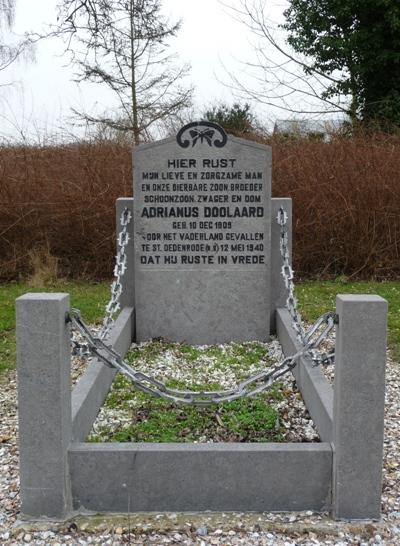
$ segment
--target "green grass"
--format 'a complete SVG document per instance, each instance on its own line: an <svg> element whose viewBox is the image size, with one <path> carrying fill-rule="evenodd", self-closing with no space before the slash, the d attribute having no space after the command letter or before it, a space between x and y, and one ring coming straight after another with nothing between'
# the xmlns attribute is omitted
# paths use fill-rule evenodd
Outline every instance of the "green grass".
<svg viewBox="0 0 400 546"><path fill-rule="evenodd" d="M274 385L268 392L253 399L230 402L219 407L199 408L173 405L167 401L151 397L133 389L128 379L118 375L106 400L106 406L110 409L117 409L129 417L124 424L111 432L106 429L97 431L91 435L90 441L193 442L204 436L219 441L253 441L257 442L280 441L282 437L279 413L272 405L284 397L280 385ZM26 283L13 283L0 285L0 372L11 369L15 366L15 299L26 292L68 292L71 297L71 306L80 309L85 320L92 324L101 322L109 295L109 283L90 283L82 281L60 281L44 287L33 287ZM298 285L296 291L303 319L312 321L326 311L334 309L336 294L359 293L378 294L389 301L388 333L389 345L395 358L400 359L400 281L376 282L348 282L343 278L336 281L306 282ZM228 352L217 345L203 349L185 344L177 344L156 340L142 348L134 348L128 355L128 360L135 366L142 360L151 369L162 353L168 351L192 370L194 378L201 367L202 358L212 358L214 370L233 370L240 381L251 367L259 365L262 360L268 366L268 355L263 344L232 344ZM210 390L221 388L218 383L211 380L205 383L194 384L193 390ZM168 386L176 388L187 388L185 381L168 380Z"/></svg>
<svg viewBox="0 0 400 546"><path fill-rule="evenodd" d="M131 441L136 442L193 442L205 435L211 436L215 439L219 434L222 441L253 442L279 442L281 438L278 414L261 396L256 399L244 401L234 401L223 405L219 411L212 408L177 407L162 401L158 404L150 403L133 412L132 424L125 428L110 435L106 441L121 442ZM89 440L96 441L96 435ZM103 436L100 441L104 441Z"/></svg>
<svg viewBox="0 0 400 546"><path fill-rule="evenodd" d="M132 412L132 423L128 426L110 434L104 439L104 433L99 436L94 435L90 437L90 441L129 442L195 442L204 435L211 436L215 439L219 434L223 441L229 441L276 442L280 441L278 413L260 397L251 401L236 401L224 404L218 412L212 408L202 408L184 407L180 408L163 401L156 403L146 400L141 407Z"/></svg>
<svg viewBox="0 0 400 546"><path fill-rule="evenodd" d="M118 410L118 414L128 416L128 425L122 421L116 428L111 428L107 425L99 427L87 439L92 442L195 442L204 437L219 441L254 442L282 442L282 433L278 411L270 405L272 400L280 400L284 397L278 384L264 394L252 399L239 400L226 403L218 407L206 407L178 406L160 398L155 398L134 389L129 380L122 375L118 375L105 402L105 409ZM206 389L221 389L219 384L209 384L196 387ZM169 386L178 388L184 386L169 380Z"/></svg>
<svg viewBox="0 0 400 546"><path fill-rule="evenodd" d="M335 309L335 300L337 294L375 294L379 295L387 300L389 304L388 317L388 343L394 357L398 360L400 359L400 281L373 282L367 281L347 282L346 279L340 278L335 281L314 282L316 281L305 282L298 285L296 291L300 308L303 318L312 321L319 317L323 313Z"/></svg>
<svg viewBox="0 0 400 546"><path fill-rule="evenodd" d="M65 282L61 281L42 288L33 288L27 283L18 283L0 284L0 371L15 367L15 337L14 333L15 325L15 298L29 291L38 292L42 291L61 292L67 292L71 294L71 304L81 310L85 320L91 323L99 322L104 312L104 306L109 296L109 283L90 283L82 281ZM337 293L363 293L378 294L389 301L389 315L388 319L389 335L389 344L395 357L400 358L400 281L376 282L347 282L344 278L337 281L307 282L298 285L296 291L303 317L308 320L313 320L326 311L334 309L335 305L335 297ZM196 360L196 349L187 347L188 360Z"/></svg>
<svg viewBox="0 0 400 546"><path fill-rule="evenodd" d="M85 320L91 323L96 323L100 322L104 314L104 307L109 297L109 283L90 283L82 281L74 281L72 282L60 281L44 287L33 287L26 283L22 282L6 284L0 284L0 372L10 369L15 367L15 360L16 356L15 345L15 299L20 296L28 292L66 292L70 294L71 298L71 306L80 309Z"/></svg>
<svg viewBox="0 0 400 546"><path fill-rule="evenodd" d="M130 381L118 374L106 399L104 406L106 414L115 416L117 410L119 419L112 419L113 425L97 425L88 440L94 442L104 441L167 442L192 442L202 440L227 441L278 442L283 439L278 410L271 406L271 402L282 400L284 395L279 384L275 385L264 394L252 399L233 401L222 405L204 408L185 406L178 406L162 399L152 397L133 388ZM257 342L239 344L233 343L223 346L195 347L182 343L173 343L159 339L139 346L128 352L126 357L135 369L142 370L164 381L171 388L186 390L223 390L222 385L215 379L215 374L226 381L226 374L234 372L234 376L238 382L248 375L250 368L254 373L254 365L258 369L268 366L270 361L267 348L264 344ZM168 369L163 366L167 360L169 364Z"/></svg>

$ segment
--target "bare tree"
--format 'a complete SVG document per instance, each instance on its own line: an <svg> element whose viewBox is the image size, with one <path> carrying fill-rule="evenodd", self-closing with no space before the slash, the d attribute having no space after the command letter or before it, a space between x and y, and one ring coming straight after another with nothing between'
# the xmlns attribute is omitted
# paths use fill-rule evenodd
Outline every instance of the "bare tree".
<svg viewBox="0 0 400 546"><path fill-rule="evenodd" d="M88 81L102 84L108 87L118 99L119 111L114 115L95 115L85 112L74 112L87 122L105 124L114 129L132 133L135 145L147 138L151 128L190 105L192 89L184 86L182 81L189 71L187 66L177 68L173 62L173 58L168 52L168 40L176 35L180 27L180 23L171 23L161 14L161 0L63 0L59 7L59 23L55 33L64 37L76 69L77 81Z"/></svg>
<svg viewBox="0 0 400 546"><path fill-rule="evenodd" d="M6 69L24 53L28 50L32 52L32 42L30 38L26 37L19 40L11 40L7 44L5 39L10 37L5 35L10 31L14 23L16 0L0 0L0 72ZM9 84L3 83L0 86L8 85Z"/></svg>
<svg viewBox="0 0 400 546"><path fill-rule="evenodd" d="M223 5L228 8L234 17L249 28L255 40L254 46L255 60L243 62L244 71L239 74L228 72L229 82L225 84L240 94L240 96L295 115L351 114L351 98L343 95L332 96L329 91L332 84L339 84L344 75L337 71L332 74L324 73L314 68L307 57L296 54L286 42L283 30L280 26L270 20L267 14L267 0L242 0L238 9L222 1Z"/></svg>

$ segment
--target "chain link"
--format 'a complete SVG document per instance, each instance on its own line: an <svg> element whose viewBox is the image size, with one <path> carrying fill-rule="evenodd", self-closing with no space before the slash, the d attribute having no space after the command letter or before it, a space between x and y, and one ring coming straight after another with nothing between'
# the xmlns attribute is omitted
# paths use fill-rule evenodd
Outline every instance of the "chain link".
<svg viewBox="0 0 400 546"><path fill-rule="evenodd" d="M293 329L295 330L298 339L302 346L306 347L309 340L320 328L322 324L323 317L329 315L335 323L338 317L333 313L329 313L321 316L309 330L305 331L297 305L297 301L294 294L294 273L290 262L289 239L287 225L288 217L286 211L280 206L277 217L277 222L280 226L280 250L282 261L282 265L281 272L288 295L286 302L286 307L290 315ZM317 340L315 347L309 349L309 354L315 365L322 365L326 366L333 363L335 354L334 349L327 352L316 351L316 349L327 339L329 332L321 332L321 339Z"/></svg>
<svg viewBox="0 0 400 546"><path fill-rule="evenodd" d="M280 248L282 259L282 274L288 294L286 306L291 317L293 327L302 346L296 353L283 359L283 361L262 370L239 383L235 389L215 391L196 391L171 389L164 383L140 371L136 370L104 342L114 321L114 315L120 308L119 300L122 292L121 278L126 271L126 246L129 240L127 229L132 216L128 208L121 215L122 230L118 238L119 248L114 271L116 278L111 288L111 299L106 309L106 316L99 336L95 336L84 322L78 310L71 310L70 317L73 332L77 331L86 343L81 343L74 334L72 338L73 352L85 358L89 356L97 358L110 367L114 368L129 378L138 389L154 396L163 398L178 404L184 404L196 406L205 406L227 402L242 398L252 397L266 390L278 379L292 370L297 364L301 357L311 357L315 365L326 365L333 362L334 352L323 353L317 352L317 348L325 341L335 325L336 315L332 312L322 315L308 331L304 330L294 294L293 270L290 264L286 213L281 207L278 213L277 222L281 227Z"/></svg>
<svg viewBox="0 0 400 546"><path fill-rule="evenodd" d="M128 227L132 218L132 214L129 208L125 207L120 216L120 225L122 228L118 235L118 247L115 261L114 274L115 279L111 285L111 297L105 309L105 316L103 320L103 324L99 334L100 339L104 340L108 335L114 323L114 318L116 314L120 309L120 299L123 289L121 280L127 268L127 256L126 251L128 243L130 239L128 231ZM88 358L92 356L92 352L87 339L85 344L76 335L72 329L71 345L72 343L72 354L84 358Z"/></svg>
<svg viewBox="0 0 400 546"><path fill-rule="evenodd" d="M92 357L96 357L108 366L116 369L129 378L138 389L146 393L169 400L174 403L198 406L205 406L227 402L242 398L252 397L266 390L278 379L293 369L301 356L307 356L308 352L318 343L321 338L327 335L334 325L332 313L328 313L319 319L318 326L306 345L293 355L286 357L283 361L268 368L264 369L238 384L235 389L216 391L188 391L172 389L162 382L140 371L135 370L131 365L125 362L119 354L105 344L104 340L94 336L82 319L78 310L72 310L70 316L72 327L77 329L83 338L87 341ZM322 333L318 334L321 327L323 327Z"/></svg>
<svg viewBox="0 0 400 546"><path fill-rule="evenodd" d="M123 227L118 236L118 248L114 270L114 281L111 286L111 298L106 307L106 312L102 328L99 335L101 339L105 339L108 335L114 323L114 318L117 312L121 310L120 303L120 299L122 292L122 286L121 279L125 272L127 267L127 257L126 250L130 237L128 231L128 227L132 218L132 214L129 208L125 207L120 218L120 225Z"/></svg>

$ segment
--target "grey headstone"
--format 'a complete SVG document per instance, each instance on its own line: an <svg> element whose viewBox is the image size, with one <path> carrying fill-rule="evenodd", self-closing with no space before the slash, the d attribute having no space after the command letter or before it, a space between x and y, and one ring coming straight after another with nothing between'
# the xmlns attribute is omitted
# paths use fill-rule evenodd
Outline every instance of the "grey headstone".
<svg viewBox="0 0 400 546"><path fill-rule="evenodd" d="M208 344L232 341L267 340L269 336L270 305L271 185L271 149L267 146L228 136L225 145L216 126L193 125L182 132L182 138L173 138L137 147L134 152L134 212L136 325L138 341L159 337L196 344Z"/></svg>

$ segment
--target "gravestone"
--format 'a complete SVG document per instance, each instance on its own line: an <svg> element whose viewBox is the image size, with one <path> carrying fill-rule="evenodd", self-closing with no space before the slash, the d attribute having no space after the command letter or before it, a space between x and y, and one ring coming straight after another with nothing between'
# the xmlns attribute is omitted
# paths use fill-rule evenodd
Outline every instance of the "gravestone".
<svg viewBox="0 0 400 546"><path fill-rule="evenodd" d="M158 337L195 344L225 343L231 341L268 340L270 315L271 177L271 150L267 146L226 135L221 127L209 122L189 123L174 137L137 147L134 151L134 220L136 341L142 341Z"/></svg>

